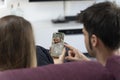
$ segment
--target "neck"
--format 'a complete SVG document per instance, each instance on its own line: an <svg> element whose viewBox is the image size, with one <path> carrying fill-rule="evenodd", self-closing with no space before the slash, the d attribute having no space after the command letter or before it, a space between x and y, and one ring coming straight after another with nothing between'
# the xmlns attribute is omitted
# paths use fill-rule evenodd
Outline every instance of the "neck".
<svg viewBox="0 0 120 80"><path fill-rule="evenodd" d="M112 50L104 48L100 49L102 50L97 51L96 57L99 62L104 66L105 66L107 61L108 57L115 55L120 55L120 49Z"/></svg>

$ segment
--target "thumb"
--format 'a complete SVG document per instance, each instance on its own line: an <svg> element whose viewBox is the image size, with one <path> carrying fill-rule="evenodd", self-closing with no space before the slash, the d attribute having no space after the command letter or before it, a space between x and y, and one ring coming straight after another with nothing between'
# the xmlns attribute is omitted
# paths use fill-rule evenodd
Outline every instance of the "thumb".
<svg viewBox="0 0 120 80"><path fill-rule="evenodd" d="M68 56L66 56L65 59L71 61L75 61L74 57Z"/></svg>

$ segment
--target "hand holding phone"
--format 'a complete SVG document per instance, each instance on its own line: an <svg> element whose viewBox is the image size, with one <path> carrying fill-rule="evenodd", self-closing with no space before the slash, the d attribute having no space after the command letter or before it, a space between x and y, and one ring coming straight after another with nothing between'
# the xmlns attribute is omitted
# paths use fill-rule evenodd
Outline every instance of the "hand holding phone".
<svg viewBox="0 0 120 80"><path fill-rule="evenodd" d="M60 32L57 33L53 33L52 41L51 50L51 56L55 57L59 57L61 54L63 50L64 46L64 33L58 33Z"/></svg>

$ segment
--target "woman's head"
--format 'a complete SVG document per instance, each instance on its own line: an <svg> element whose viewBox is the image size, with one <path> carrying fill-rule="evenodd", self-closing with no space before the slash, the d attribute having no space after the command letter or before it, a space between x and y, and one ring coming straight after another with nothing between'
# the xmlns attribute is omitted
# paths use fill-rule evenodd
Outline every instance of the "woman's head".
<svg viewBox="0 0 120 80"><path fill-rule="evenodd" d="M34 40L33 33L31 25L28 21L21 17L12 15L8 15L10 16L6 16L0 19L0 69L3 70L10 69L21 68L30 67L31 65L31 56L36 53L35 49L35 45Z"/></svg>

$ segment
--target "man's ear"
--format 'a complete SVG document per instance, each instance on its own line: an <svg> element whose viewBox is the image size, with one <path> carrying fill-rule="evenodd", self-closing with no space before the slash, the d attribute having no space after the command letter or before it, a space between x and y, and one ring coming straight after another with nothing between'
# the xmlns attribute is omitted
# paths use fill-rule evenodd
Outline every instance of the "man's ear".
<svg viewBox="0 0 120 80"><path fill-rule="evenodd" d="M98 39L96 35L93 34L91 37L91 45L94 47L96 47L98 43Z"/></svg>

